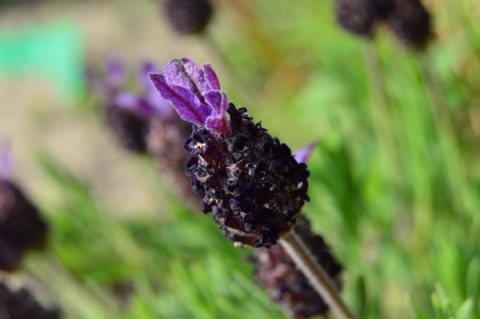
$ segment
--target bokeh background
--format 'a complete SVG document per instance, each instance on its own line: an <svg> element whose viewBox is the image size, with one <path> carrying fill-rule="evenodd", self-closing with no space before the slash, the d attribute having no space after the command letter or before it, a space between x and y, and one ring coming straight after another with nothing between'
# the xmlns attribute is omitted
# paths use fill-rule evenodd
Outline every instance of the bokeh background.
<svg viewBox="0 0 480 319"><path fill-rule="evenodd" d="M423 1L433 19L433 36L425 51L411 50L398 41L386 26L380 24L372 41L349 34L338 26L331 1L215 0L213 17L203 34L184 36L171 29L158 1L44 1L0 1L0 138L10 142L15 166L14 176L42 210L51 227L48 250L28 255L18 273L0 275L9 283L32 288L44 303L61 307L66 318L283 318L282 312L254 282L248 260L249 250L236 248L222 236L209 217L189 210L182 199L171 195L170 186L151 158L132 155L117 146L99 113L101 98L89 89L85 74L87 69L101 72L109 55L121 56L129 73L128 89L138 90L137 75L140 64L146 59L162 66L175 57L188 56L198 63L211 62L231 102L247 107L250 115L294 150L316 140L319 144L309 160L311 201L303 209L316 231L323 235L344 267L343 296L359 318L480 318L480 151L480 3L474 0Z"/></svg>

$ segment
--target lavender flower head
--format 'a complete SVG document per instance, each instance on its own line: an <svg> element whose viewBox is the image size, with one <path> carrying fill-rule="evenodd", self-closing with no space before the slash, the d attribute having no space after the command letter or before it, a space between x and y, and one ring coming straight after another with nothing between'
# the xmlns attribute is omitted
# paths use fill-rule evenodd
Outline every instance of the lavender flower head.
<svg viewBox="0 0 480 319"><path fill-rule="evenodd" d="M17 319L28 319L32 318L39 319L60 319L62 316L59 309L45 309L26 288L22 288L18 290L13 290L4 283L0 282L0 318Z"/></svg>
<svg viewBox="0 0 480 319"><path fill-rule="evenodd" d="M205 29L209 22L213 13L213 8L209 0L159 0L159 3L163 6L164 15L171 27L179 33L184 35L200 33Z"/></svg>
<svg viewBox="0 0 480 319"><path fill-rule="evenodd" d="M18 267L23 256L28 250L42 248L45 243L48 229L47 225L43 220L38 210L20 188L12 179L12 170L13 164L8 149L6 148L0 152L0 159L2 164L0 167L0 270L7 271L13 271Z"/></svg>
<svg viewBox="0 0 480 319"><path fill-rule="evenodd" d="M306 194L308 172L305 164L297 162L288 147L269 135L260 123L254 123L245 108L237 109L220 89L219 80L209 64L204 64L202 69L188 58L173 59L164 69L164 74L151 74L150 77L155 87L163 98L170 101L181 118L193 124L193 133L184 146L193 156L187 164L186 171L191 180L194 191L201 197L204 212L212 212L214 219L224 231L226 237L240 245L247 245L257 247L269 247L277 242L281 235L289 231L296 222L302 206L308 198Z"/></svg>
<svg viewBox="0 0 480 319"><path fill-rule="evenodd" d="M133 94L125 91L125 86L126 78L123 64L121 60L112 56L107 60L106 71L103 79L97 78L90 74L89 81L92 88L103 96L105 101L102 109L105 121L110 130L120 146L128 151L136 153L145 153L148 149L147 137L149 130L149 123L148 119L153 116L167 116L174 113L169 104L158 95L151 85L148 76L149 72L154 72L157 70L151 62L144 62L140 69L139 80L142 89L139 94Z"/></svg>
<svg viewBox="0 0 480 319"><path fill-rule="evenodd" d="M191 135L191 125L178 117L168 101L164 100L151 84L148 73L159 72L152 62L143 62L140 68L139 79L140 89L138 93L127 92L125 88L125 75L123 63L117 58L110 58L107 62L107 71L103 80L91 79L92 86L105 97L104 112L106 123L121 146L130 151L143 153L147 152L154 157L159 169L168 182L173 190L182 200L186 199L189 204L195 203L192 207L198 208L198 198L191 190L189 178L185 175L184 166L190 156L183 146L184 141Z"/></svg>

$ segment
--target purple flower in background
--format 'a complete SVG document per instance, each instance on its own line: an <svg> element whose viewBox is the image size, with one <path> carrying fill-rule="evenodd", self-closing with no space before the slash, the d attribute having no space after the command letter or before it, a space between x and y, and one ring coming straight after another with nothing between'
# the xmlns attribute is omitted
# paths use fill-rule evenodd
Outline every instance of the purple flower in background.
<svg viewBox="0 0 480 319"><path fill-rule="evenodd" d="M428 43L432 36L432 30L430 14L419 0L391 0L394 5L393 9L387 18L387 23L394 34L405 46L415 49L423 49Z"/></svg>
<svg viewBox="0 0 480 319"><path fill-rule="evenodd" d="M13 161L10 152L11 145L10 141L4 140L0 145L0 179L1 179L5 180L10 178L13 171Z"/></svg>
<svg viewBox="0 0 480 319"><path fill-rule="evenodd" d="M11 319L59 319L62 317L59 309L45 309L26 288L16 289L12 289L4 283L0 283L0 318Z"/></svg>
<svg viewBox="0 0 480 319"><path fill-rule="evenodd" d="M138 94L133 94L125 91L125 87L126 78L123 64L117 57L112 57L107 61L105 78L99 79L90 74L89 81L92 88L103 96L105 100L102 110L104 115L104 119L120 146L129 151L137 153L145 153L148 149L147 137L149 130L149 126L148 119L153 116L169 116L172 110L168 103L159 96L152 87L148 78L148 73L156 71L152 63L145 62L140 69L139 80L141 87L141 92Z"/></svg>
<svg viewBox="0 0 480 319"><path fill-rule="evenodd" d="M169 102L164 99L159 95L149 79L149 74L158 70L153 63L147 62L142 63L139 73L138 81L140 85L139 93L126 92L126 78L123 65L118 58L110 58L107 62L106 73L102 82L92 76L90 82L93 88L104 96L105 102L103 107L106 123L121 146L130 151L146 153L154 157L162 176L166 178L171 189L194 208L198 210L198 199L191 189L189 179L185 174L184 166L191 155L183 148L184 141L191 135L191 125L178 117Z"/></svg>
<svg viewBox="0 0 480 319"><path fill-rule="evenodd" d="M376 14L375 1L371 0L334 0L337 21L341 27L348 31L361 36L370 36L372 33L376 18Z"/></svg>
<svg viewBox="0 0 480 319"><path fill-rule="evenodd" d="M158 0L164 12L164 15L171 27L179 33L188 35L189 34L199 33L204 30L211 18L213 11L212 5L209 0Z"/></svg>
<svg viewBox="0 0 480 319"><path fill-rule="evenodd" d="M248 245L256 247L269 247L276 244L281 235L289 231L297 221L301 208L308 197L306 193L308 172L305 164L297 162L288 147L269 135L260 123L254 123L245 108L238 109L228 101L226 94L220 90L220 85L216 74L208 64L203 65L203 70L188 58L173 59L164 69L164 74L150 74L151 79L155 87L163 98L170 101L181 118L193 124L193 133L184 146L193 155L187 164L186 172L191 179L193 190L201 197L204 212L212 212L214 220L219 224L227 237L240 245Z"/></svg>
<svg viewBox="0 0 480 319"><path fill-rule="evenodd" d="M413 49L423 49L431 38L432 34L431 19L429 13L423 5L420 0L335 0L335 8L338 24L346 30L353 33L364 36L371 36L374 32L374 28L377 23L385 22L397 38L407 47Z"/></svg>
<svg viewBox="0 0 480 319"><path fill-rule="evenodd" d="M7 271L12 271L18 268L20 262L24 255L28 250L42 248L46 241L48 227L41 217L40 213L18 185L12 179L12 162L9 151L6 147L1 150L0 156L2 164L0 167L0 270Z"/></svg>

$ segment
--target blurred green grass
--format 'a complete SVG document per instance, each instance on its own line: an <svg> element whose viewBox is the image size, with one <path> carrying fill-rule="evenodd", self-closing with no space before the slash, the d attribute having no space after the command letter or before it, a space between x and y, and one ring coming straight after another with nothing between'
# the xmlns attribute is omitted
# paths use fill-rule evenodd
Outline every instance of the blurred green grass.
<svg viewBox="0 0 480 319"><path fill-rule="evenodd" d="M243 86L226 80L223 84L232 101L244 107L274 135L295 148L319 139L320 144L309 161L311 202L305 206L305 213L312 221L315 229L324 235L345 268L343 295L360 318L480 318L479 184L478 115L480 60L480 9L474 1L431 2L429 7L435 20L436 36L428 51L422 54L406 52L385 28L380 29L374 42L369 44L340 30L334 20L331 3L308 0L297 2L263 0L241 1L243 11L228 6L235 1L223 3L216 20L209 31L226 63L225 67ZM253 282L247 261L248 249L237 249L224 239L209 217L189 212L173 199L165 204L170 212L168 218L116 219L105 205L89 191L88 183L73 175L54 159L42 153L37 160L62 196L59 203L42 203L52 226L51 250L48 256L31 256L25 267L30 274L45 285L72 318L282 318L282 313ZM380 65L384 87L376 86L365 58L365 48L372 45ZM119 283L127 283L131 291L129 303L119 302L113 287ZM431 83L425 76L425 64L438 83ZM388 100L383 105L377 96L383 89ZM161 193L168 187L152 183Z"/></svg>

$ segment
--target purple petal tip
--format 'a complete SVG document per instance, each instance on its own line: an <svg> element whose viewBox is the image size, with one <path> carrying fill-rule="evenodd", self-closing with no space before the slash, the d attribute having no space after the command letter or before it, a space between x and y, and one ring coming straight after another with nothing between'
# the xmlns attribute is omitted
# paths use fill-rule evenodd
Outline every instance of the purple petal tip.
<svg viewBox="0 0 480 319"><path fill-rule="evenodd" d="M305 163L308 159L313 151L313 150L318 144L318 142L312 142L306 146L301 148L296 151L294 156L296 161L299 163Z"/></svg>
<svg viewBox="0 0 480 319"><path fill-rule="evenodd" d="M11 154L11 142L8 140L4 140L0 145L0 178L3 179L8 179L12 176L13 170L13 162Z"/></svg>

